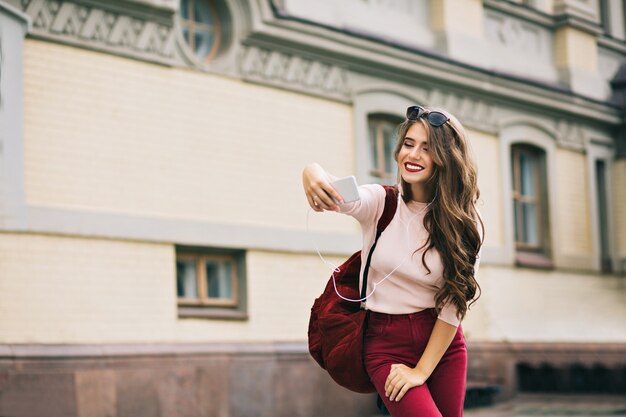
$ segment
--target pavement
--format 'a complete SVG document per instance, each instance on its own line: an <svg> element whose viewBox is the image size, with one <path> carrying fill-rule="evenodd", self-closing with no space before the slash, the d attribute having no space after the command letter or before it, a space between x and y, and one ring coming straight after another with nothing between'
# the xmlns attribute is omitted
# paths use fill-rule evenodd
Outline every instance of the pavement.
<svg viewBox="0 0 626 417"><path fill-rule="evenodd" d="M559 395L542 395L523 394L510 401L503 402L493 406L468 409L464 413L464 417L532 417L536 416L551 417L566 416L589 417L626 417L626 396L615 395L611 396L581 394Z"/></svg>

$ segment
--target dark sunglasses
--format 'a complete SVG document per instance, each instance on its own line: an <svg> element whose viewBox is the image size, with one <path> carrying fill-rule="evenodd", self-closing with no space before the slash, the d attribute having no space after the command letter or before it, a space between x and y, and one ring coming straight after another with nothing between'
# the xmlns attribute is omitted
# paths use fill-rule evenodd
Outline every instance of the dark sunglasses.
<svg viewBox="0 0 626 417"><path fill-rule="evenodd" d="M451 119L444 114L438 111L432 111L428 112L423 108L419 106L409 106L406 113L406 118L409 120L417 120L421 117L425 115L427 120L429 124L435 127L439 127L448 122Z"/></svg>

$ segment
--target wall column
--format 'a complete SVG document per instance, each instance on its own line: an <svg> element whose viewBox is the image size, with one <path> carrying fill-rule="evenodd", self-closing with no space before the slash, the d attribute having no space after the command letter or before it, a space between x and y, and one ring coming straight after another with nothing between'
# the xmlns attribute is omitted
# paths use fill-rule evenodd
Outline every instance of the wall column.
<svg viewBox="0 0 626 417"><path fill-rule="evenodd" d="M489 56L486 52L486 43L484 39L484 8L481 0L467 0L460 2L456 0L430 0L432 29L435 34L437 49L447 52L448 56L453 59L485 67L490 67Z"/></svg>
<svg viewBox="0 0 626 417"><path fill-rule="evenodd" d="M26 221L24 178L23 112L23 81L22 83L24 37L30 31L31 25L30 18L20 11L4 3L0 3L0 230L8 228L13 230L23 228Z"/></svg>
<svg viewBox="0 0 626 417"><path fill-rule="evenodd" d="M598 53L596 36L579 28L566 24L556 30L554 39L555 57L555 65L558 71L561 82L569 86L573 92L600 100L603 100L603 85L601 77L598 70Z"/></svg>

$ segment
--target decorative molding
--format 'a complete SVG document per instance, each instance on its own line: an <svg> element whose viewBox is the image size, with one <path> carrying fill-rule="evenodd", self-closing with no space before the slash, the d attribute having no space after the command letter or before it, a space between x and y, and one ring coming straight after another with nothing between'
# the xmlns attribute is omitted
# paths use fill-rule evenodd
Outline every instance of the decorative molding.
<svg viewBox="0 0 626 417"><path fill-rule="evenodd" d="M561 119L556 122L556 136L557 142L560 147L567 148L580 151L584 150L585 142L585 137L583 129L581 125L577 123Z"/></svg>
<svg viewBox="0 0 626 417"><path fill-rule="evenodd" d="M431 107L442 107L458 118L461 122L465 126L492 133L496 133L498 129L498 121L497 110L493 104L489 104L483 100L463 94L457 94L453 92L445 92L440 89L433 89L429 92L426 104Z"/></svg>
<svg viewBox="0 0 626 417"><path fill-rule="evenodd" d="M254 46L244 46L241 51L239 61L239 67L242 78L246 80L304 92L345 101L350 100L351 92L348 82L348 72L340 67L300 56L276 51L272 51Z"/></svg>
<svg viewBox="0 0 626 417"><path fill-rule="evenodd" d="M493 13L486 13L487 27L486 35L487 39L505 48L509 48L519 53L524 54L541 55L540 51L543 46L540 33L540 28L532 26L519 19L503 15L497 15Z"/></svg>
<svg viewBox="0 0 626 417"><path fill-rule="evenodd" d="M504 114L498 118L498 125L500 130L505 130L514 126L524 126L542 132L542 135L547 135L558 147L583 152L585 148L585 144L588 140L588 133L586 133L585 126L574 121L561 118L559 119L546 118L520 111L513 108L503 107ZM542 144L536 144L540 147L544 147Z"/></svg>
<svg viewBox="0 0 626 417"><path fill-rule="evenodd" d="M113 3L98 3L99 7L71 1L41 0L21 0L18 4L26 14L32 18L33 24L33 35L51 38L55 40L77 45L164 63L172 63L175 56L175 42L173 18L165 19L157 23L156 19L152 20L140 15L121 14L112 7Z"/></svg>

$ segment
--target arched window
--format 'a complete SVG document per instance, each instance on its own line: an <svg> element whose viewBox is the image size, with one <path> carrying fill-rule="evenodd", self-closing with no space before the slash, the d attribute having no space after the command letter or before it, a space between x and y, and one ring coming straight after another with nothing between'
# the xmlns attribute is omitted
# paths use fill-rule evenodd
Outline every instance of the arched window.
<svg viewBox="0 0 626 417"><path fill-rule="evenodd" d="M397 169L395 159L393 154L397 138L397 127L403 120L399 118L391 116L379 114L373 114L368 116L368 125L369 147L371 157L369 174L377 179L384 184L395 184L397 181Z"/></svg>
<svg viewBox="0 0 626 417"><path fill-rule="evenodd" d="M514 232L518 264L532 264L536 266L550 266L549 255L549 226L547 196L546 164L545 152L537 147L525 144L517 144L512 146L511 156L512 176L512 188L514 223Z"/></svg>
<svg viewBox="0 0 626 417"><path fill-rule="evenodd" d="M199 61L207 62L214 58L220 48L221 40L221 24L217 8L214 2L210 0L181 0L180 5L180 22L184 38L188 46Z"/></svg>

